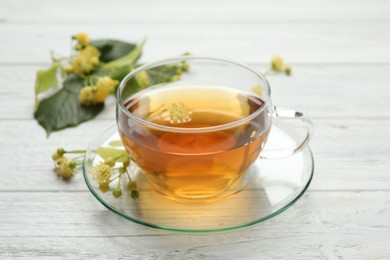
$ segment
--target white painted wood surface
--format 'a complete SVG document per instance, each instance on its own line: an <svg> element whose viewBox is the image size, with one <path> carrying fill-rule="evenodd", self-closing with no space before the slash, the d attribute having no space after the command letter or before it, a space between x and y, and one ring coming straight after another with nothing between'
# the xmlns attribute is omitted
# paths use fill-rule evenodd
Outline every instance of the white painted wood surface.
<svg viewBox="0 0 390 260"><path fill-rule="evenodd" d="M367 1L312 1L308 0L286 1L231 0L165 1L54 1L0 0L0 196L0 258L46 258L217 259L390 259L390 7L390 2L381 0ZM298 108L311 115L315 124L315 135L311 145L315 158L316 167L314 179L307 193L290 209L269 221L246 230L224 234L201 236L192 236L158 232L138 226L120 218L102 207L89 192L80 174L67 183L58 179L52 171L51 153L56 147L83 148L106 127L114 123L114 100L109 101L106 110L95 120L75 128L55 133L47 140L44 132L33 119L33 88L36 70L49 64L49 49L67 53L69 48L68 36L79 31L86 31L93 37L112 37L136 41L148 35L148 41L143 58L144 62L175 55L187 50L195 53L236 59L249 63L263 71L273 54L281 54L293 68L293 77L269 76L275 104Z"/></svg>

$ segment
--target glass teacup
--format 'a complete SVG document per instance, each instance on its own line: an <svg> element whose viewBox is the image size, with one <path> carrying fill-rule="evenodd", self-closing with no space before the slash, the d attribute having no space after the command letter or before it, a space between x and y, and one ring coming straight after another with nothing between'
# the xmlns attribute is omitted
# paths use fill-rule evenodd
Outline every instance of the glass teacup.
<svg viewBox="0 0 390 260"><path fill-rule="evenodd" d="M156 190L170 199L181 201L208 202L226 198L240 191L247 183L249 168L259 157L268 158L278 158L291 155L306 145L309 140L311 129L311 121L302 113L291 110L280 110L272 106L269 84L264 76L251 67L236 62L214 58L190 56L184 56L164 60L144 65L134 70L124 78L118 89L117 122L120 135L124 144L132 159ZM264 149L273 119L281 116L296 119L306 131L302 139L295 147L277 149L268 151ZM189 68L188 72L171 74L172 68L185 71Z"/></svg>

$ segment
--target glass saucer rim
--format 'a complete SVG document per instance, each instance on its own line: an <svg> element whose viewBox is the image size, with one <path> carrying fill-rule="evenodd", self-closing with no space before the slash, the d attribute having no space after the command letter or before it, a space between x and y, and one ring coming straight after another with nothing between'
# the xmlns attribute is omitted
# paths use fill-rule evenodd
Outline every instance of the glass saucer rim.
<svg viewBox="0 0 390 260"><path fill-rule="evenodd" d="M113 124L107 128L91 141L84 156L82 170L83 168L83 178L88 188L94 197L106 208L123 218L133 223L155 230L188 234L206 234L219 233L238 230L250 227L263 222L280 214L287 210L299 200L309 187L314 175L314 167L315 169L313 153L308 145L297 153L301 153L307 149L310 158L309 162L311 167L306 183L302 185L302 189L291 201L274 212L255 220L236 225L220 228L194 229L176 228L155 224L137 219L130 216L114 208L99 195L88 179L88 164L87 159L88 155L91 151L90 147L104 136L108 136L109 137L117 133L117 125ZM280 159L271 159L276 161Z"/></svg>

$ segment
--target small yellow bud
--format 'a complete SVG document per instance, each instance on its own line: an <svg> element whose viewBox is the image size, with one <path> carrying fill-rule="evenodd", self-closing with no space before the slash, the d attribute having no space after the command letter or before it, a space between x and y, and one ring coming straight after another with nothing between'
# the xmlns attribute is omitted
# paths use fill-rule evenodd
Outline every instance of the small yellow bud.
<svg viewBox="0 0 390 260"><path fill-rule="evenodd" d="M283 70L285 66L283 59L279 56L275 56L272 60L271 63L272 69L277 72L279 72Z"/></svg>
<svg viewBox="0 0 390 260"><path fill-rule="evenodd" d="M73 72L73 69L72 65L68 65L63 68L63 69L65 73L69 74Z"/></svg>
<svg viewBox="0 0 390 260"><path fill-rule="evenodd" d="M179 80L180 79L180 75L175 74L177 75L172 76L170 80L170 82L174 82Z"/></svg>
<svg viewBox="0 0 390 260"><path fill-rule="evenodd" d="M184 61L182 63L182 70L185 72L189 71L189 66L188 62Z"/></svg>
<svg viewBox="0 0 390 260"><path fill-rule="evenodd" d="M57 154L62 156L65 152L66 151L62 148L58 148L56 152L57 152Z"/></svg>
<svg viewBox="0 0 390 260"><path fill-rule="evenodd" d="M113 92L118 85L119 83L119 81L111 79L110 77L106 76L101 78L100 78L96 84L96 90L94 94L94 99L96 103L103 103L109 94Z"/></svg>
<svg viewBox="0 0 390 260"><path fill-rule="evenodd" d="M106 164L112 167L115 166L115 162L113 158L110 157L108 158L103 162Z"/></svg>
<svg viewBox="0 0 390 260"><path fill-rule="evenodd" d="M99 190L103 192L103 193L107 192L110 188L109 184L106 182L102 182L100 183L99 184Z"/></svg>
<svg viewBox="0 0 390 260"><path fill-rule="evenodd" d="M77 40L80 45L83 46L87 46L90 42L89 36L85 33L81 32L77 34L73 36L72 35L72 39L73 39Z"/></svg>
<svg viewBox="0 0 390 260"><path fill-rule="evenodd" d="M175 71L176 75L180 75L179 76L181 75L183 70L182 69L181 67L177 67Z"/></svg>
<svg viewBox="0 0 390 260"><path fill-rule="evenodd" d="M89 106L95 104L94 92L92 87L91 86L87 86L82 89L81 90L79 96L79 100L82 105Z"/></svg>
<svg viewBox="0 0 390 260"><path fill-rule="evenodd" d="M115 198L119 198L122 194L122 190L120 188L117 188L113 189L112 193Z"/></svg>
<svg viewBox="0 0 390 260"><path fill-rule="evenodd" d="M285 72L288 76L290 76L292 72L292 71L291 67L287 66L289 67L286 67Z"/></svg>
<svg viewBox="0 0 390 260"><path fill-rule="evenodd" d="M62 157L62 155L60 155L56 152L52 154L52 160L55 161Z"/></svg>
<svg viewBox="0 0 390 260"><path fill-rule="evenodd" d="M149 86L149 77L146 71L141 71L141 72L136 74L135 77L135 79L140 87L141 87L141 89L145 88Z"/></svg>
<svg viewBox="0 0 390 260"><path fill-rule="evenodd" d="M72 68L69 72L76 74L74 75L82 76L92 72L99 63L100 52L98 51L96 47L88 45L84 49L80 50L80 51L78 55L74 57L71 63L71 68Z"/></svg>
<svg viewBox="0 0 390 260"><path fill-rule="evenodd" d="M76 162L72 160L71 159L68 163L68 167L71 167L69 168L74 169L76 166Z"/></svg>
<svg viewBox="0 0 390 260"><path fill-rule="evenodd" d="M98 57L91 57L91 64L94 65L98 65L99 64L99 60Z"/></svg>
<svg viewBox="0 0 390 260"><path fill-rule="evenodd" d="M55 166L55 172L58 173L56 174L65 178L70 178L74 174L74 170L76 165L74 161L62 156L54 162Z"/></svg>
<svg viewBox="0 0 390 260"><path fill-rule="evenodd" d="M128 167L130 164L130 159L128 159L124 162L123 163L123 167Z"/></svg>
<svg viewBox="0 0 390 260"><path fill-rule="evenodd" d="M260 86L261 85L256 85L252 87L252 91L257 94L257 95L261 97L262 95L262 90Z"/></svg>

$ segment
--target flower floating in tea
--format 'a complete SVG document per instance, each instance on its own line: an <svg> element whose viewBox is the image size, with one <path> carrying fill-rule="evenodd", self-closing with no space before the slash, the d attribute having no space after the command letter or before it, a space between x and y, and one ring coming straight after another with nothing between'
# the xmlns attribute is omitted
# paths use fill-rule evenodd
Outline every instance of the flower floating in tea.
<svg viewBox="0 0 390 260"><path fill-rule="evenodd" d="M191 120L192 111L182 103L181 102L177 104L173 103L169 109L162 112L161 115L161 119L164 121L171 122L169 123L173 124L177 123L178 124L190 122Z"/></svg>

